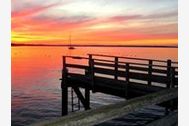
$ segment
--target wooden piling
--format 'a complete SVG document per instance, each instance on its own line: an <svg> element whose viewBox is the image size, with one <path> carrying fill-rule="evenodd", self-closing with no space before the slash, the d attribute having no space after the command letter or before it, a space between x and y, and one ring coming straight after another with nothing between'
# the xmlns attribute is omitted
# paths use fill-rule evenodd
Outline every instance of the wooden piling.
<svg viewBox="0 0 189 126"><path fill-rule="evenodd" d="M63 79L61 83L62 93L62 116L69 114L68 113L68 88L66 84L67 73L66 64L66 57L63 56L63 74L62 72Z"/></svg>
<svg viewBox="0 0 189 126"><path fill-rule="evenodd" d="M85 94L86 106L87 106L85 110L91 109L90 108L90 91L89 87L85 86ZM86 72L85 70L85 74L87 77L90 73L89 72L89 68Z"/></svg>
<svg viewBox="0 0 189 126"><path fill-rule="evenodd" d="M85 96L86 106L85 110L91 109L90 108L90 91L88 87L86 87L85 90Z"/></svg>
<svg viewBox="0 0 189 126"><path fill-rule="evenodd" d="M68 113L68 88L65 86L63 86L62 91L62 116L69 114Z"/></svg>

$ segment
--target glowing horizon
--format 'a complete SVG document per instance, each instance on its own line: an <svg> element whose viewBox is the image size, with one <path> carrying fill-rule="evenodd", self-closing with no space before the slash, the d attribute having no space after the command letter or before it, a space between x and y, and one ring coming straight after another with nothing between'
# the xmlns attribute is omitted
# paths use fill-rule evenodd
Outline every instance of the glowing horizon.
<svg viewBox="0 0 189 126"><path fill-rule="evenodd" d="M68 44L68 40L70 32L72 35L72 44L100 44L107 45L105 44L118 45L178 45L178 5L177 0L123 0L103 0L99 1L95 0L52 0L54 1L46 0L19 0L12 0L12 20L11 18L12 26L12 42L17 43L40 44Z"/></svg>

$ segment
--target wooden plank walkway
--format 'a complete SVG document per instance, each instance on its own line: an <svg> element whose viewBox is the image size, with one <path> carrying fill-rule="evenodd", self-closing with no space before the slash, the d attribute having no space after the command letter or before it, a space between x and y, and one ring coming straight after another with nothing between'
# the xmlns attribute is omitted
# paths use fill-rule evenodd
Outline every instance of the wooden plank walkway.
<svg viewBox="0 0 189 126"><path fill-rule="evenodd" d="M178 90L177 88L173 88L171 89L167 89L150 94L143 96L131 99L127 101L123 101L115 104L99 107L101 108L93 109L89 110L75 113L70 114L67 116L61 117L53 120L49 120L35 124L31 125L34 126L90 126L97 125L104 122L108 121L112 119L123 117L124 115L135 111L146 106L158 104L163 102L168 101L173 99L178 98ZM168 122L166 121L171 121L175 122L176 120L175 116L173 117L167 117L168 120L159 120L160 122L158 123L163 124L167 124ZM158 126L168 126L166 125L155 125ZM153 125L148 125L151 126Z"/></svg>
<svg viewBox="0 0 189 126"><path fill-rule="evenodd" d="M169 114L165 115L165 111L164 107L162 107L155 105L150 105L152 106L147 106L143 108L140 108L140 109L125 115L121 117L110 120L96 125L94 126L176 126L174 125L178 124L178 118L177 120L178 114L178 112L176 111L170 112Z"/></svg>

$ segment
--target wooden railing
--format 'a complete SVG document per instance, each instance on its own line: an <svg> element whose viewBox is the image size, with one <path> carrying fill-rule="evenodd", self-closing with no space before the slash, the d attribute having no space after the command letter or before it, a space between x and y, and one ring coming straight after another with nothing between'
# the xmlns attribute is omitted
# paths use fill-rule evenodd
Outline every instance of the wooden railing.
<svg viewBox="0 0 189 126"><path fill-rule="evenodd" d="M69 56L63 56L63 73L65 74L72 75L74 71L69 71L70 68L73 68L85 71L84 75L91 78L93 85L94 86L95 86L94 79L95 81L95 77L101 77L103 78L117 80L122 81L126 81L127 85L130 82L136 82L140 81L140 83L146 84L150 86L151 85L155 85L155 83L159 83L163 84L163 86L168 88L177 86L178 82L178 63L174 61L168 60L167 61L163 60L156 60L140 58L122 57L105 55L93 54L89 54L89 57ZM68 57L69 58L77 60L87 60L88 63L86 64L66 63ZM77 73L80 74L82 73Z"/></svg>
<svg viewBox="0 0 189 126"><path fill-rule="evenodd" d="M63 56L63 66L61 87L62 89L62 115L67 115L68 111L68 99L67 101L68 95L68 87L73 88L75 92L81 101L86 111L90 108L89 103L89 99L90 89L93 93L98 92L109 94L128 99L141 96L168 88L178 88L178 71L177 62L173 62L170 60L165 61L161 60L157 60L138 58L120 57L116 56L94 55L89 55L89 57L67 56ZM85 98L79 90L79 88L85 88Z"/></svg>

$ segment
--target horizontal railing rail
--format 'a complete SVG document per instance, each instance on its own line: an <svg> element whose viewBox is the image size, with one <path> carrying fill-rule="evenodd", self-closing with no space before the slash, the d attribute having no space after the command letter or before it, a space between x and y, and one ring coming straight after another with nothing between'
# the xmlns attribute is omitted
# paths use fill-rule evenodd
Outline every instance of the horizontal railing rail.
<svg viewBox="0 0 189 126"><path fill-rule="evenodd" d="M113 56L101 54L87 54L90 55L94 56L107 57L113 58L116 57L126 59L140 60L147 61L152 60L158 62L166 63L168 61L162 60L157 60L145 58L135 58L131 57L117 56ZM178 62L173 61L172 63L178 64Z"/></svg>
<svg viewBox="0 0 189 126"><path fill-rule="evenodd" d="M118 61L118 63L122 63L123 64L128 63L136 65L140 65L149 66L149 62L148 64L149 61L156 62L166 63L169 61L162 60L158 60L143 58L135 58L129 57L113 56L106 55L94 54L87 54L93 56L93 58L91 58L95 60L93 61L99 61L113 63L116 61L114 59L110 60L102 58L105 57L116 58L120 59L119 58L127 59L131 59L141 61L146 61L146 63L130 62ZM178 62L172 61L171 62L172 66L162 65L152 64L152 66L157 67L173 67L177 69L178 68L177 64L178 66ZM91 59L89 57L73 56L65 56L66 58L79 59L87 60ZM96 58L94 56L95 56L100 56L101 58L102 59Z"/></svg>
<svg viewBox="0 0 189 126"><path fill-rule="evenodd" d="M153 81L154 82L158 83L167 84L167 87L172 84L173 85L177 85L178 83L178 68L174 66L170 65L173 63L177 63L178 62L173 62L170 60L165 61L161 60L156 60L140 58L122 57L118 57L106 55L92 54L93 55L89 55L89 57L74 56L63 56L63 65L64 69L73 68L79 69L83 69L87 75L91 75L93 81L96 75L96 74L100 74L114 76L115 80L119 80L118 77L123 77L127 79L125 80L134 79L143 81L147 81L148 85L151 85ZM66 58L70 58L80 60L85 60L89 63L87 64L83 64L69 63L66 62ZM139 60L148 61L147 63L142 63L130 62L132 61L127 62L119 61L119 58L123 58ZM155 61L166 63L166 65L161 65L153 64L154 60ZM111 57L114 59L113 60L102 58L105 57ZM99 56L103 59L96 58L92 56ZM72 73L72 70L68 72ZM108 78L105 76L101 76L106 78Z"/></svg>

